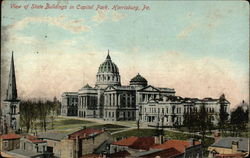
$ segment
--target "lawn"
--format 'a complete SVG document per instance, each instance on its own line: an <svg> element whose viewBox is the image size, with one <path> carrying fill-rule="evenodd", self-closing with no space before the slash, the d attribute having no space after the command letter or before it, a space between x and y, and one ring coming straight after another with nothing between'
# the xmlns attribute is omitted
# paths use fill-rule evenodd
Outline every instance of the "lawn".
<svg viewBox="0 0 250 158"><path fill-rule="evenodd" d="M52 123L50 122L47 123L47 129L48 131L59 132L59 133L64 132L72 132L80 129L84 127L95 128L105 128L107 131L112 132L119 131L128 128L127 126L118 124L103 124L92 121L87 120L83 120L72 118L67 118L57 117L54 121L54 126L52 130ZM40 122L38 120L36 123L37 131L40 132L42 131L40 126ZM25 129L24 127L23 129ZM31 131L33 131L32 129Z"/></svg>
<svg viewBox="0 0 250 158"><path fill-rule="evenodd" d="M129 128L126 126L114 124L102 124L98 125L91 126L89 127L96 128L103 128L107 129L114 128Z"/></svg>
<svg viewBox="0 0 250 158"><path fill-rule="evenodd" d="M113 137L118 138L128 137L133 136L143 137L154 136L156 134L156 130L154 129L142 129L136 130L138 129L133 129L131 130L130 130L114 134Z"/></svg>
<svg viewBox="0 0 250 158"><path fill-rule="evenodd" d="M47 122L47 130L50 131L50 130L56 132L63 132L74 131L79 129L83 127L84 126L88 127L89 126L99 125L98 123L90 121L76 119L70 118L59 118L61 117L54 119L54 126L52 130L52 124L51 122ZM43 131L41 129L40 122L38 121L35 122L38 133L39 132ZM32 131L32 128L30 132L34 131L34 128ZM23 127L23 130L25 130L25 127Z"/></svg>
<svg viewBox="0 0 250 158"><path fill-rule="evenodd" d="M57 119L59 120L55 120L54 125L58 126L63 125L69 125L82 124L86 124L95 123L93 122L84 120L70 119Z"/></svg>

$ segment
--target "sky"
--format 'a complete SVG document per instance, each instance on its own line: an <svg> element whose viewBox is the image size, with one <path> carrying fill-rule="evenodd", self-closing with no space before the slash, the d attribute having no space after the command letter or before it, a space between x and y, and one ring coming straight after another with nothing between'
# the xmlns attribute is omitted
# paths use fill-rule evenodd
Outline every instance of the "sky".
<svg viewBox="0 0 250 158"><path fill-rule="evenodd" d="M52 99L55 95L58 99L64 91L77 91L86 84L95 85L95 77L99 66L105 59L109 49L112 60L119 68L122 85L128 85L130 80L139 73L148 80L149 84L158 87L175 88L177 96L202 98L207 97L217 98L224 93L226 97L231 103L231 109L244 100L249 103L249 7L247 2L243 1L167 1L77 1L62 0L58 1L2 1L1 52L1 75L2 79L1 86L1 91L6 92L7 82L12 51L14 51L18 94L21 99L34 98L47 98ZM47 4L51 5L66 6L66 9L45 9ZM115 5L129 7L133 9L112 9ZM77 9L81 6L93 6L93 9ZM43 6L43 9L32 9L31 6ZM95 9L99 6L108 6L109 9ZM2 92L1 100L6 96ZM14 9L14 4L21 7ZM133 10L136 6L140 10ZM68 9L71 5L74 9ZM144 4L147 9L143 10Z"/></svg>

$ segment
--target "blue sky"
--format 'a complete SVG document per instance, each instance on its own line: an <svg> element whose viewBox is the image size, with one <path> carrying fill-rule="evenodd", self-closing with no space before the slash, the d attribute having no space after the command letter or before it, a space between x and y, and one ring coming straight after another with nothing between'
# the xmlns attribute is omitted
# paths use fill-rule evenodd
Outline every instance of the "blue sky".
<svg viewBox="0 0 250 158"><path fill-rule="evenodd" d="M85 82L93 84L96 71L99 65L105 58L107 49L111 50L112 57L120 69L125 84L139 71L143 71L148 80L151 80L153 84L175 88L179 89L179 94L193 97L197 96L202 97L209 95L216 98L223 91L236 103L243 99L248 100L248 95L249 49L249 12L248 3L243 1L184 1L180 2L172 1L136 1L113 2L109 1L59 1L61 5L107 5L110 9L106 11L70 9L61 10L55 9L49 10L39 9L10 9L11 4L29 5L36 4L46 5L46 3L57 4L57 1L7 1L3 4L2 25L6 38L2 52L7 53L2 56L6 61L6 68L12 50L16 52L15 57L22 63L18 63L20 75L19 82L25 82L24 77L21 71L33 76L31 80L37 80L37 85L32 87L41 90L35 90L21 85L21 91L24 97L33 94L35 98L41 95L48 97L52 95L59 96L62 91L73 90ZM46 92L43 91L44 80L36 79L40 75L49 71L59 75L65 73L73 68L76 74L86 74L69 78L59 89ZM122 10L112 11L113 5L149 6L150 10L144 11ZM183 83L193 85L189 88L201 88L201 91L189 93L189 89L177 86L180 84L169 80L182 80L184 75L186 79ZM199 80L199 86L195 85L195 81L187 80L195 76L194 80L207 73L209 74L210 86L206 86L203 81ZM65 71L52 69L50 61L54 61L60 56L60 61L54 66L60 68L64 65L68 65ZM158 80L151 75L153 70L159 76L165 76L169 82L164 84L164 79ZM210 87L221 83L210 91L203 87ZM37 69L45 67L48 69L38 73ZM80 57L83 63L76 61L75 57ZM78 63L80 69L76 70L74 63ZM80 81L84 75L86 81ZM58 79L53 85L62 81ZM153 63L154 69L148 66ZM235 92L230 92L233 86ZM39 51L39 58L35 53ZM224 85L222 80L227 80ZM189 78L190 73L194 75ZM48 86L51 82L46 82ZM217 83L218 79L222 81ZM241 93L242 97L238 98Z"/></svg>

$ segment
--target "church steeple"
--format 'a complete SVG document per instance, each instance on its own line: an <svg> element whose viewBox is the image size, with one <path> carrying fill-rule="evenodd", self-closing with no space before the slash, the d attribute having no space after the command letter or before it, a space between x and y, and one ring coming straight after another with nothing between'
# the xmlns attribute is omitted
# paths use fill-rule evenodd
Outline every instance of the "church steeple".
<svg viewBox="0 0 250 158"><path fill-rule="evenodd" d="M17 91L16 84L15 69L14 63L13 50L12 53L10 68L9 76L8 87L7 92L6 101L16 101L17 99Z"/></svg>

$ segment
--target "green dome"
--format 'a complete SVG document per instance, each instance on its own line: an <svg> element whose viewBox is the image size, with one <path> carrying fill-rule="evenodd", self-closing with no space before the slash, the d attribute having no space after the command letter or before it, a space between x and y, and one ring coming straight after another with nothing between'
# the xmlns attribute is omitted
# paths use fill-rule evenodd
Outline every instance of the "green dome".
<svg viewBox="0 0 250 158"><path fill-rule="evenodd" d="M138 73L135 77L130 80L130 85L140 85L147 86L147 80Z"/></svg>
<svg viewBox="0 0 250 158"><path fill-rule="evenodd" d="M115 63L113 63L110 56L108 55L110 54L108 54L105 61L101 64L98 70L98 73L119 73L119 70Z"/></svg>

